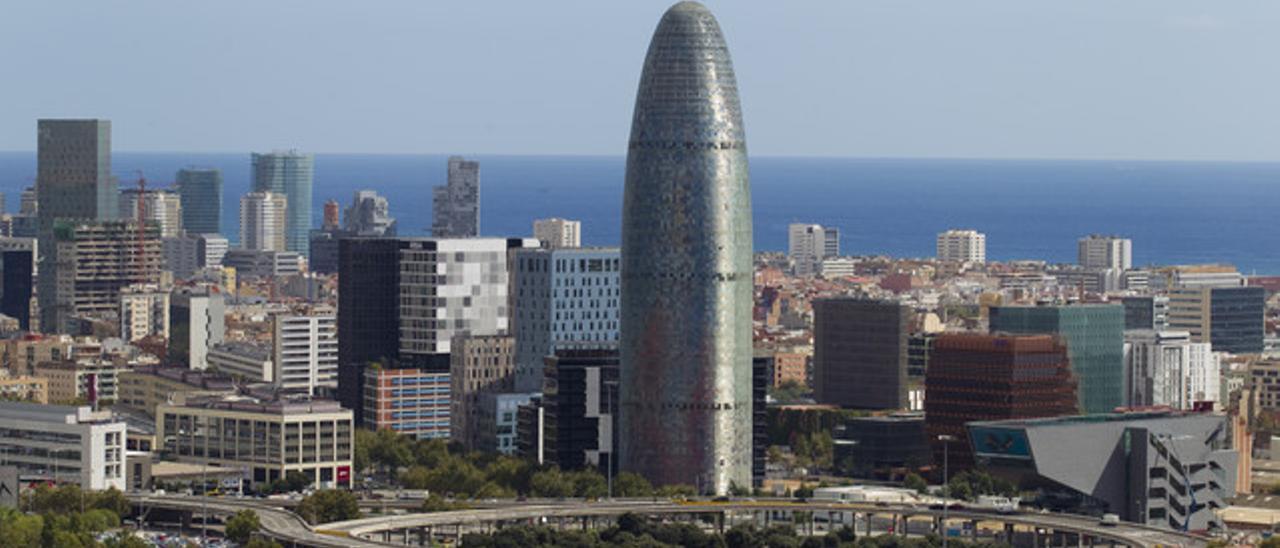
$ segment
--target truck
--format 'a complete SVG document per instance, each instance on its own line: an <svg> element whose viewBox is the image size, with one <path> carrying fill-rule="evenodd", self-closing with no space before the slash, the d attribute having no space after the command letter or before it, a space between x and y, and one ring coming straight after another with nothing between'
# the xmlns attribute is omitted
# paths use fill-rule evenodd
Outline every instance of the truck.
<svg viewBox="0 0 1280 548"><path fill-rule="evenodd" d="M1113 513L1106 513L1100 518L1099 525L1113 527L1119 524L1120 522L1118 515Z"/></svg>
<svg viewBox="0 0 1280 548"><path fill-rule="evenodd" d="M1009 514L1018 512L1020 502L1020 498L1016 497L1010 497L984 495L980 496L975 504L970 505L971 509L992 511L1003 514Z"/></svg>

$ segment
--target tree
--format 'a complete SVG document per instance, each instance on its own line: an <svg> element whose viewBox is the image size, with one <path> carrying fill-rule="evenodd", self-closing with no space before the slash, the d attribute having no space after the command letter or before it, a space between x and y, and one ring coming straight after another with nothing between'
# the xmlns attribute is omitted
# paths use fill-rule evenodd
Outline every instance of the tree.
<svg viewBox="0 0 1280 548"><path fill-rule="evenodd" d="M423 502L418 511L425 513L461 510L469 508L467 504L456 502L451 502L446 500L437 494L431 493Z"/></svg>
<svg viewBox="0 0 1280 548"><path fill-rule="evenodd" d="M572 497L574 493L574 483L557 468L553 468L535 473L531 479L531 492L535 497L558 498Z"/></svg>
<svg viewBox="0 0 1280 548"><path fill-rule="evenodd" d="M27 515L10 508L0 508L0 546L34 547L40 544L45 524L44 519L38 515Z"/></svg>
<svg viewBox="0 0 1280 548"><path fill-rule="evenodd" d="M281 544L273 540L266 539L262 537L253 537L245 546L245 548L284 548Z"/></svg>
<svg viewBox="0 0 1280 548"><path fill-rule="evenodd" d="M107 538L104 542L105 548L148 548L152 545L130 532L122 531L113 536Z"/></svg>
<svg viewBox="0 0 1280 548"><path fill-rule="evenodd" d="M347 520L358 519L361 515L356 497L350 491L333 489L324 489L316 492L304 498L297 507L297 513L312 525Z"/></svg>
<svg viewBox="0 0 1280 548"><path fill-rule="evenodd" d="M653 495L653 488L649 481L640 475L633 472L626 471L618 474L614 479L614 491L616 496L623 497L648 497Z"/></svg>
<svg viewBox="0 0 1280 548"><path fill-rule="evenodd" d="M107 510L115 513L120 517L127 516L131 509L130 503L122 492L114 487L112 487L104 491L100 491L92 493L89 498L88 507L90 508Z"/></svg>
<svg viewBox="0 0 1280 548"><path fill-rule="evenodd" d="M655 494L660 497L680 497L695 496L697 493L696 489L692 486L684 484L672 484L670 485L664 485L656 489Z"/></svg>
<svg viewBox="0 0 1280 548"><path fill-rule="evenodd" d="M608 489L606 478L593 468L590 468L566 474L566 479L572 482L573 488L573 494L578 497L591 498L599 498L607 495Z"/></svg>
<svg viewBox="0 0 1280 548"><path fill-rule="evenodd" d="M225 531L227 538L239 544L243 544L247 543L251 536L261 528L260 520L256 513L252 510L240 510L225 522Z"/></svg>
<svg viewBox="0 0 1280 548"><path fill-rule="evenodd" d="M923 494L927 491L928 485L924 478L915 473L908 473L904 479L903 486L905 488L914 490L918 493Z"/></svg>

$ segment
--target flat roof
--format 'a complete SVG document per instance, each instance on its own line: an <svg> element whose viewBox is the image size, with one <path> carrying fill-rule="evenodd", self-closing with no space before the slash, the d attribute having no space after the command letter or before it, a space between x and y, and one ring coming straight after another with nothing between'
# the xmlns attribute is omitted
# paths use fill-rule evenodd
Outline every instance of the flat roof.
<svg viewBox="0 0 1280 548"><path fill-rule="evenodd" d="M1021 419L969 422L968 425L975 425L999 427L1016 427L1047 426L1092 423L1123 422L1158 419L1173 419L1186 417L1205 416L1212 414L1200 412L1188 412L1169 410L1151 410L1117 413L1106 413L1030 419Z"/></svg>

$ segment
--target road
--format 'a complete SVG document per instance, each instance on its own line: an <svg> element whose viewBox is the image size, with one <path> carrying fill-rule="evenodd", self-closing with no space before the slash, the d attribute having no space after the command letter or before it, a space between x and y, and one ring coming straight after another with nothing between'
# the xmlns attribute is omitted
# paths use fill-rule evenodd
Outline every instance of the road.
<svg viewBox="0 0 1280 548"><path fill-rule="evenodd" d="M226 518L239 510L252 509L257 513L263 531L278 540L302 546L311 546L320 548L371 547L386 548L386 544L355 538L349 538L318 533L308 524L294 513L272 505L268 502L254 499L208 498L169 495L156 496L129 494L131 502L149 507L191 511L198 516L206 504L210 514Z"/></svg>

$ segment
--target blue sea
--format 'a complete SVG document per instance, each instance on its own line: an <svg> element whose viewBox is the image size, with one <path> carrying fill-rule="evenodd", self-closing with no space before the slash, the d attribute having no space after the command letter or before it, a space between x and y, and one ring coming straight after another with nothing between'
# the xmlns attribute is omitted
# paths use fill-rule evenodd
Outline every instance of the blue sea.
<svg viewBox="0 0 1280 548"><path fill-rule="evenodd" d="M1028 259L1073 262L1077 238L1090 233L1119 234L1133 239L1135 265L1231 262L1247 273L1280 274L1280 253L1276 253L1277 211L1280 206L1280 164L1113 161L1068 161L875 159L759 157L751 159L756 250L785 250L788 223L812 222L841 228L843 254L921 257L933 255L935 233L952 227L975 228L987 234L989 259ZM533 219L555 216L582 220L584 245L617 245L625 158L580 156L476 156L481 162L482 234L494 236L528 235ZM403 235L425 234L431 222L431 186L444 182L446 157L433 155L357 155L317 154L313 211L318 225L323 201L336 198L345 208L355 190L373 188L388 198ZM221 168L225 177L223 223L228 237L236 240L238 199L249 188L250 154L152 153L115 152L112 167L125 187L141 169L152 187L171 183L177 169L191 165ZM20 190L34 181L35 159L32 152L0 152L0 186L10 211L17 211Z"/></svg>

